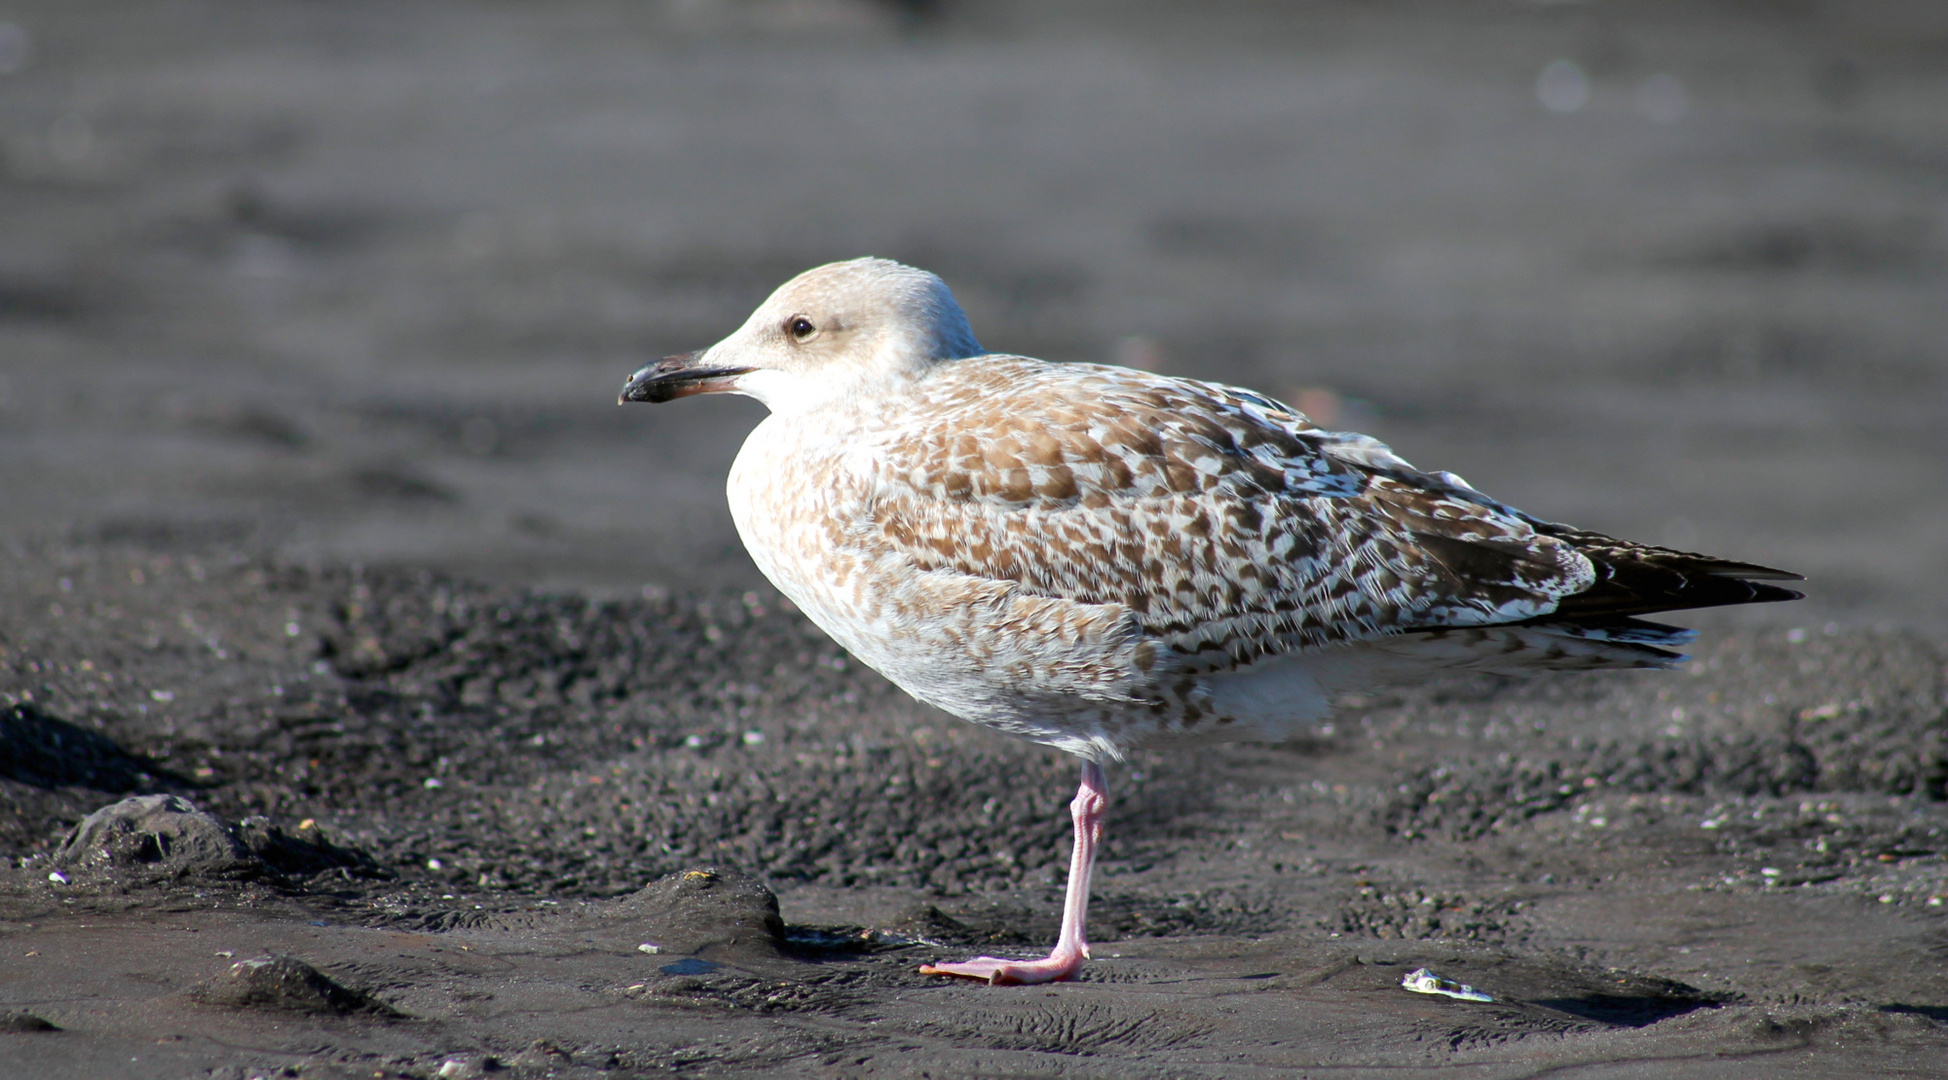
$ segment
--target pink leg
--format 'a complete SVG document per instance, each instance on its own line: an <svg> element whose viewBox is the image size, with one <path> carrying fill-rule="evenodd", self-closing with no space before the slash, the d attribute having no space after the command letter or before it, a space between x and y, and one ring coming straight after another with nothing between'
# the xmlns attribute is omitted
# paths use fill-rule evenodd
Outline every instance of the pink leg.
<svg viewBox="0 0 1948 1080"><path fill-rule="evenodd" d="M1070 873L1067 884L1063 920L1058 941L1051 955L1041 960L1013 960L984 956L962 962L924 965L919 969L922 974L951 975L985 980L991 984L1036 984L1074 979L1090 953L1085 937L1085 925L1096 846L1100 839L1108 796L1104 771L1098 763L1089 760L1082 765L1080 786L1071 806L1074 828L1074 843Z"/></svg>

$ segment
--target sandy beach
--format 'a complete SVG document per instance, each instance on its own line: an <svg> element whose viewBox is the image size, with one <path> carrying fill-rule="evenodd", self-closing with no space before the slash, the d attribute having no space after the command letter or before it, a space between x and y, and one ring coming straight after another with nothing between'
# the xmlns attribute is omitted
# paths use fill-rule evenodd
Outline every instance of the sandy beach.
<svg viewBox="0 0 1948 1080"><path fill-rule="evenodd" d="M29 1077L1216 1076L1934 1076L1948 1048L1948 467L1948 19L1928 4L1658 7L1511 3L1175 7L713 2L657 4L15 4L0 11L0 1065ZM917 975L925 961L1048 946L1060 913L1073 763L917 705L823 637L751 566L724 509L724 470L760 410L748 400L616 408L629 371L726 335L772 287L808 265L869 253L939 272L989 348L1257 386L1545 518L1805 573L1806 601L1695 615L1702 636L1683 671L1452 680L1358 697L1308 740L1143 754L1118 768L1083 980L996 989ZM1401 982L1422 967L1493 1000L1412 993Z"/></svg>

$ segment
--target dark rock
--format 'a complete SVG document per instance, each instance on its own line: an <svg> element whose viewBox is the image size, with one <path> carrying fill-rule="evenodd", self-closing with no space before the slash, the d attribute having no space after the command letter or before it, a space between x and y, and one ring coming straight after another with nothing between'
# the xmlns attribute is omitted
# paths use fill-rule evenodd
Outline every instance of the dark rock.
<svg viewBox="0 0 1948 1080"><path fill-rule="evenodd" d="M191 989L190 997L202 1004L226 1008L255 1008L317 1014L347 1015L357 1013L398 1016L396 1011L359 990L346 987L300 959L285 954L243 960L234 964L225 972Z"/></svg>
<svg viewBox="0 0 1948 1080"><path fill-rule="evenodd" d="M152 880L196 878L226 880L307 878L336 869L359 878L385 878L391 875L364 853L335 845L314 826L289 832L262 815L233 824L197 808L193 803L172 794L131 797L93 812L72 831L55 854L57 865L83 871L135 873L138 878Z"/></svg>
<svg viewBox="0 0 1948 1080"><path fill-rule="evenodd" d="M507 1064L516 1069L549 1069L572 1065L574 1060L571 1052L546 1039L536 1039L524 1050L512 1058Z"/></svg>
<svg viewBox="0 0 1948 1080"><path fill-rule="evenodd" d="M42 1018L23 1011L0 1015L0 1033L27 1033L60 1031L59 1027Z"/></svg>
<svg viewBox="0 0 1948 1080"><path fill-rule="evenodd" d="M350 876L362 878L389 878L393 875L364 852L336 845L314 825L302 825L294 832L288 832L263 815L253 815L238 823L234 830L240 840L275 872L288 878L306 878L342 868Z"/></svg>
<svg viewBox="0 0 1948 1080"><path fill-rule="evenodd" d="M775 894L754 878L732 868L706 866L674 873L621 900L611 915L641 924L644 934L666 952L729 959L775 958L785 953L785 929Z"/></svg>
<svg viewBox="0 0 1948 1080"><path fill-rule="evenodd" d="M242 840L235 827L173 794L130 797L93 812L75 827L55 854L58 865L86 870L142 870L147 877L207 877L237 879L264 876L271 867Z"/></svg>

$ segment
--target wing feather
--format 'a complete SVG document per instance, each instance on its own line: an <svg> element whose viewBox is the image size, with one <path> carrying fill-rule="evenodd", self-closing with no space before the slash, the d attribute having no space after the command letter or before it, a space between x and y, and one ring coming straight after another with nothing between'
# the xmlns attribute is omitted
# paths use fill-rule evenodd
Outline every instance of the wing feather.
<svg viewBox="0 0 1948 1080"><path fill-rule="evenodd" d="M1428 628L1492 625L1539 618L1597 582L1596 568L1571 537L1550 536L1533 521L1445 474L1420 473L1369 437L1321 431L1301 414L1269 398L1222 386L1089 366L987 358L975 379L955 379L924 412L936 426L930 433L894 431L872 451L878 466L869 529L897 556L929 571L1011 583L1037 596L1125 607L1143 631L1186 658L1186 671L1234 668L1271 655Z"/></svg>

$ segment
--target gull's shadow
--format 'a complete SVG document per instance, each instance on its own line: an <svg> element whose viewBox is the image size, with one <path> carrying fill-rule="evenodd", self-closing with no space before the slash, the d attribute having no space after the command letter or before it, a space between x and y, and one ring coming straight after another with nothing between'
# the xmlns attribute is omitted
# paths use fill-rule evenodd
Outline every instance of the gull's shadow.
<svg viewBox="0 0 1948 1080"><path fill-rule="evenodd" d="M188 780L144 756L129 752L107 736L46 713L32 703L22 703L0 711L0 777L42 788L78 786L111 793L192 788Z"/></svg>
<svg viewBox="0 0 1948 1080"><path fill-rule="evenodd" d="M1948 1006L1938 1005L1919 1005L1903 1003L1890 1003L1879 1008L1879 1012L1919 1015L1940 1023L1948 1023Z"/></svg>
<svg viewBox="0 0 1948 1080"><path fill-rule="evenodd" d="M1710 996L1662 995L1656 994L1616 995L1599 993L1570 998L1537 999L1530 1003L1599 1023L1616 1027L1643 1027L1702 1008L1713 1008L1722 1003Z"/></svg>

